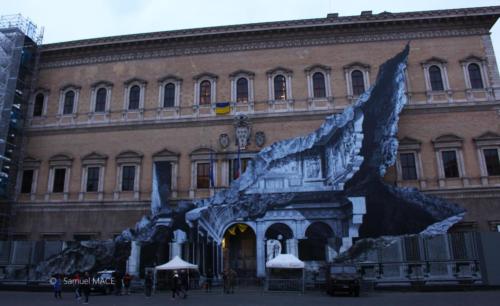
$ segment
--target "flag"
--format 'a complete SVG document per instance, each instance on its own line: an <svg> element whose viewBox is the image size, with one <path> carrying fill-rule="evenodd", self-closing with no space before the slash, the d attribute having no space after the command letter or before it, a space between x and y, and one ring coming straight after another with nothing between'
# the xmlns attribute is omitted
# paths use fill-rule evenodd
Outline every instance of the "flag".
<svg viewBox="0 0 500 306"><path fill-rule="evenodd" d="M235 169L235 179L239 178L240 174L241 166L240 149L240 147L238 144L238 149L237 158L235 162L236 162Z"/></svg>
<svg viewBox="0 0 500 306"><path fill-rule="evenodd" d="M214 152L210 151L210 163L209 176L209 180L210 188L214 188L215 187L214 174L214 162L213 153Z"/></svg>
<svg viewBox="0 0 500 306"><path fill-rule="evenodd" d="M228 102L216 102L216 104L215 113L218 115L224 115L230 113L230 103Z"/></svg>

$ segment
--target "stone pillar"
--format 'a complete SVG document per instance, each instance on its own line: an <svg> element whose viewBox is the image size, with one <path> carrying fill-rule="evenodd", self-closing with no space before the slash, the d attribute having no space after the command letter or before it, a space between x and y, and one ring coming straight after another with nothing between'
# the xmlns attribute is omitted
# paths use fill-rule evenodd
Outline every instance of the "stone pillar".
<svg viewBox="0 0 500 306"><path fill-rule="evenodd" d="M140 244L136 241L132 241L131 244L131 252L129 258L127 262L127 273L128 273L133 276L139 277L140 269L140 258L141 248Z"/></svg>
<svg viewBox="0 0 500 306"><path fill-rule="evenodd" d="M265 234L263 230L263 224L259 223L256 223L256 244L257 266L257 277L265 277L266 274L265 269L266 260L265 257Z"/></svg>
<svg viewBox="0 0 500 306"><path fill-rule="evenodd" d="M174 237L173 242L170 243L170 254L169 259L176 257L174 256L178 256L182 258L182 245L186 240L186 234L184 231L180 230L176 230L174 233Z"/></svg>
<svg viewBox="0 0 500 306"><path fill-rule="evenodd" d="M287 254L291 254L298 258L298 240L294 238L286 240L286 252Z"/></svg>

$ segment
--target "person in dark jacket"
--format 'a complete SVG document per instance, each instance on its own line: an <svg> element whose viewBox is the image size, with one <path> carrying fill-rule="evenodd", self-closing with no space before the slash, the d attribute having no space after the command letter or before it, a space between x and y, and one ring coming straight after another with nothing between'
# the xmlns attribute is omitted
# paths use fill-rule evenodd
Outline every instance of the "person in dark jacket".
<svg viewBox="0 0 500 306"><path fill-rule="evenodd" d="M62 299L61 293L62 289L62 283L61 276L56 274L54 284L53 283L54 292L54 296L57 300L57 298Z"/></svg>
<svg viewBox="0 0 500 306"><path fill-rule="evenodd" d="M81 288L84 296L84 304L88 304L91 287L91 281L92 281L88 272L85 272L83 279L81 280L82 282Z"/></svg>
<svg viewBox="0 0 500 306"><path fill-rule="evenodd" d="M152 289L153 285L153 279L151 271L148 271L145 278L145 293L146 297L150 298L151 296Z"/></svg>
<svg viewBox="0 0 500 306"><path fill-rule="evenodd" d="M130 287L132 278L130 274L126 273L123 278L124 290L124 294L129 295L130 295Z"/></svg>
<svg viewBox="0 0 500 306"><path fill-rule="evenodd" d="M174 271L174 275L173 275L171 284L172 296L173 301L177 295L178 297L179 295L179 289L181 285L181 281L177 272L178 271Z"/></svg>

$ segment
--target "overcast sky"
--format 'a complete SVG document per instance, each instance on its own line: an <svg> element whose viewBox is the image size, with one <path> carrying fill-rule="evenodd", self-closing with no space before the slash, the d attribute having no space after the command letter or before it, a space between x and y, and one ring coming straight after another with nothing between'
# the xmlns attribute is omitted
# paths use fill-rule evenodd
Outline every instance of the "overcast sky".
<svg viewBox="0 0 500 306"><path fill-rule="evenodd" d="M329 13L336 12L341 16L358 15L364 10L372 10L375 14L383 11L398 12L454 8L482 6L500 5L500 0L414 0L410 1L398 0L242 0L82 0L78 1L68 0L0 0L0 15L20 13L31 20L36 24L45 28L44 43L49 43L89 38L128 34L222 25L324 17ZM496 23L492 33L497 58L500 58L500 22Z"/></svg>

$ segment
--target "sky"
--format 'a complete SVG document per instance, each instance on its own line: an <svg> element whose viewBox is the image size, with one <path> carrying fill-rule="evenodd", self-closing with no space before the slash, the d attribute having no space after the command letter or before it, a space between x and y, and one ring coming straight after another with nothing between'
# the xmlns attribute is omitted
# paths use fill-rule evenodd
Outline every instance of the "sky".
<svg viewBox="0 0 500 306"><path fill-rule="evenodd" d="M372 10L374 14L384 11L399 12L455 8L500 5L500 0L415 0L411 1L381 0L280 0L152 0L20 0L0 0L0 15L16 14L20 13L38 25L44 27L44 43L49 43L99 37L212 26L297 19L323 18L329 13L337 13L341 16L359 15L361 11ZM492 29L492 37L498 61L500 53L500 20Z"/></svg>

